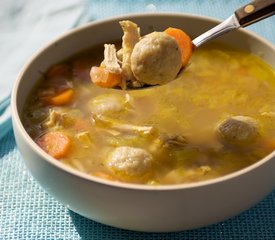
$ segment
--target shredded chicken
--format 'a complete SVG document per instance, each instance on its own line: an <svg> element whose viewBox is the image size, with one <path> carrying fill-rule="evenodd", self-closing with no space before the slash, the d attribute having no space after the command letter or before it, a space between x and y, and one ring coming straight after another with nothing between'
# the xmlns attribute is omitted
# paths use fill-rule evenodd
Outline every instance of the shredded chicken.
<svg viewBox="0 0 275 240"><path fill-rule="evenodd" d="M57 110L50 109L49 116L46 121L46 122L43 123L43 126L49 128L58 127L62 125L63 124L66 113L62 113L55 111Z"/></svg>
<svg viewBox="0 0 275 240"><path fill-rule="evenodd" d="M128 81L132 82L132 85L137 86L137 87L142 85L143 84L138 82L135 78L131 69L131 55L134 47L137 42L139 41L140 37L140 30L138 26L134 23L128 20L124 20L126 21L121 21L119 22L121 26L124 33L124 34L122 38L122 69L123 79L124 85L126 85L126 81Z"/></svg>
<svg viewBox="0 0 275 240"><path fill-rule="evenodd" d="M271 112L273 111L269 112L263 112L262 111L261 116L273 118L275 117L275 112Z"/></svg>
<svg viewBox="0 0 275 240"><path fill-rule="evenodd" d="M123 53L122 48L118 50L116 54L117 54L117 58L119 63L122 64L123 57Z"/></svg>
<svg viewBox="0 0 275 240"><path fill-rule="evenodd" d="M119 74L123 71L122 70L118 62L115 45L113 44L104 44L104 61L100 64L106 67L105 68L109 71L113 73Z"/></svg>
<svg viewBox="0 0 275 240"><path fill-rule="evenodd" d="M92 140L89 132L87 131L82 131L84 132L80 132L75 135L77 139L81 141L82 145L82 147L88 149L86 148L91 148Z"/></svg>
<svg viewBox="0 0 275 240"><path fill-rule="evenodd" d="M213 169L211 167L207 165L204 165L199 168L202 172L204 175L205 175L211 171Z"/></svg>
<svg viewBox="0 0 275 240"><path fill-rule="evenodd" d="M154 128L151 126L145 126L135 125L131 124L123 123L116 121L116 120L101 116L92 115L92 118L95 124L99 126L107 127L110 129L115 130L121 133L132 134L140 133L141 134L151 134L154 132Z"/></svg>

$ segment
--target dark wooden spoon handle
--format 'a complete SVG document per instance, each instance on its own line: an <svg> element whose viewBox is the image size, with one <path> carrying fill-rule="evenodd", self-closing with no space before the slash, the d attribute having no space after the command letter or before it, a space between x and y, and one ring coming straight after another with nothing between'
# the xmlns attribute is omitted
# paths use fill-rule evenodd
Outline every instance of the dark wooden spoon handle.
<svg viewBox="0 0 275 240"><path fill-rule="evenodd" d="M235 14L241 26L244 27L263 19L267 17L271 16L275 14L275 0L256 0L249 3L235 11Z"/></svg>

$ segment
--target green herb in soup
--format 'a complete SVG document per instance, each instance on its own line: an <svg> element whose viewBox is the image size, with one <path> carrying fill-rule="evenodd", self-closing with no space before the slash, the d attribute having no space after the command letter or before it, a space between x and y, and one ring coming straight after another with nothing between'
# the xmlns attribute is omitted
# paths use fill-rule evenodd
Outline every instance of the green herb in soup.
<svg viewBox="0 0 275 240"><path fill-rule="evenodd" d="M196 51L192 55L191 62L174 82L158 87L135 90L120 90L101 88L91 83L89 74L91 67L102 62L102 49L98 47L77 55L50 68L33 91L25 105L23 120L26 130L38 145L57 160L88 174L115 181L157 185L195 182L215 178L241 169L258 161L275 149L275 74L274 69L252 54L213 43Z"/></svg>

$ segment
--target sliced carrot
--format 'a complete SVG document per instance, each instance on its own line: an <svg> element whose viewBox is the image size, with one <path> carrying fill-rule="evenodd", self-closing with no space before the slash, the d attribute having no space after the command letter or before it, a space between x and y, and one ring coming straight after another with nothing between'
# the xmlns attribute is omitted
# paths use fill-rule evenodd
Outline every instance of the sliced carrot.
<svg viewBox="0 0 275 240"><path fill-rule="evenodd" d="M164 32L175 39L178 44L180 48L182 58L182 62L183 66L187 65L191 57L193 47L191 39L185 32L180 29L169 27Z"/></svg>
<svg viewBox="0 0 275 240"><path fill-rule="evenodd" d="M111 88L117 86L121 83L122 79L122 76L123 75L110 72L106 69L103 67L92 67L90 73L91 80L95 85L106 88Z"/></svg>
<svg viewBox="0 0 275 240"><path fill-rule="evenodd" d="M71 140L67 135L63 133L58 131L53 131L55 132L49 132L43 135L36 140L36 143L46 152L53 157L57 159L59 159L67 155L71 146Z"/></svg>
<svg viewBox="0 0 275 240"><path fill-rule="evenodd" d="M73 89L68 89L64 91L53 97L52 97L49 99L48 100L49 103L56 106L64 105L69 103L73 100L74 94L74 93Z"/></svg>

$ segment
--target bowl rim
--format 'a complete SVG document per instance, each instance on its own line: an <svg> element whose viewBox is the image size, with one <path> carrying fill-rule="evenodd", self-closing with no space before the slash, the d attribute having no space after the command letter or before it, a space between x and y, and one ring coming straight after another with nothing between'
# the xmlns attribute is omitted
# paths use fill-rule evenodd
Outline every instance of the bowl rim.
<svg viewBox="0 0 275 240"><path fill-rule="evenodd" d="M69 174L87 181L92 181L92 182L118 188L148 191L168 191L190 189L199 188L228 181L250 172L263 165L267 162L275 159L275 150L257 162L242 169L213 179L196 182L165 185L152 185L129 183L108 180L87 174L56 160L41 149L28 134L23 125L20 119L17 107L17 94L22 77L33 61L45 52L49 47L62 40L81 31L91 28L96 25L105 24L111 22L117 22L124 19L137 19L147 17L169 17L197 19L206 21L214 24L218 24L222 21L211 17L185 13L163 12L159 12L155 13L138 13L128 14L110 17L90 22L82 26L70 30L49 42L34 53L24 65L20 71L13 86L11 96L11 105L13 125L16 125L18 131L21 135L23 139L36 154L48 163ZM238 30L262 43L275 51L275 46L267 40L253 32L246 29L238 29Z"/></svg>

